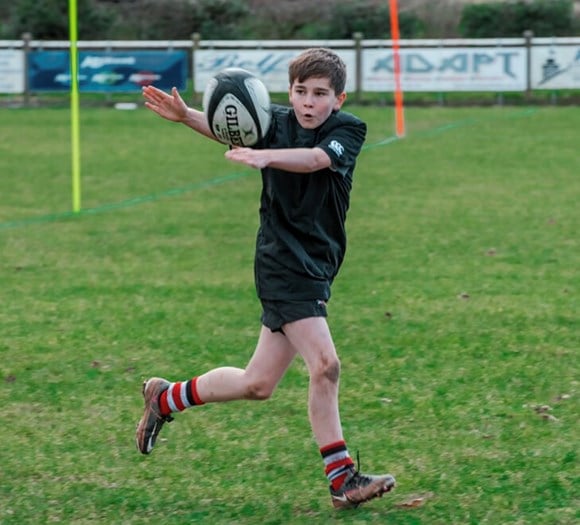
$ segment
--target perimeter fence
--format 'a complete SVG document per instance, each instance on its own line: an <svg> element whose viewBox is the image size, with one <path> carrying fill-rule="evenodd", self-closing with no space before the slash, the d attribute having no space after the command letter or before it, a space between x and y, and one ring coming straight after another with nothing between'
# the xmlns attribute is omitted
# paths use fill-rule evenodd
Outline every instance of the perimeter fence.
<svg viewBox="0 0 580 525"><path fill-rule="evenodd" d="M261 41L205 40L195 33L190 40L166 41L79 41L77 46L79 57L79 88L81 93L138 93L143 85L154 84L165 90L175 86L183 90L191 88L194 98L198 98L209 78L225 67L241 67L258 75L272 93L285 93L288 87L287 68L289 61L304 48L322 46L336 50L346 62L349 72L347 91L359 102L366 93L393 93L395 81L393 41L389 40L367 40L360 33L347 40L273 40ZM580 37L558 38L535 38L529 30L521 38L493 39L399 40L402 90L406 93L453 93L457 92L496 93L500 99L503 93L521 93L528 97L534 90L555 93L564 90L580 91ZM33 95L66 92L70 89L70 43L66 41L41 41L24 34L22 40L0 41L0 93L18 95L27 103Z"/></svg>

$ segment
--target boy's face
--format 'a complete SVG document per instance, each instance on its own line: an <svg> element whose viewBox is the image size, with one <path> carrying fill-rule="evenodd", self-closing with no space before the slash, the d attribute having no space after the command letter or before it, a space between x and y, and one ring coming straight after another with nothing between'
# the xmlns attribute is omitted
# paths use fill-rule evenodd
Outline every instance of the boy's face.
<svg viewBox="0 0 580 525"><path fill-rule="evenodd" d="M315 129L325 122L331 114L333 110L339 110L346 98L346 93L336 94L330 86L330 80L327 78L309 78L302 82L294 81L289 90L289 100L295 112L298 121L301 126L306 129Z"/></svg>

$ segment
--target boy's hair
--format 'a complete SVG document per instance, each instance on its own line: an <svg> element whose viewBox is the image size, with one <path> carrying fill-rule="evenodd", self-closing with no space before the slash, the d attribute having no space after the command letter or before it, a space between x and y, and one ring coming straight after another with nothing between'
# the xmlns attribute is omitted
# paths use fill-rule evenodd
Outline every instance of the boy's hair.
<svg viewBox="0 0 580 525"><path fill-rule="evenodd" d="M304 51L290 62L289 69L289 80L291 87L295 81L303 82L310 78L325 78L329 79L331 88L334 89L335 94L338 95L344 92L346 83L346 66L342 59L332 50L325 48L311 48Z"/></svg>

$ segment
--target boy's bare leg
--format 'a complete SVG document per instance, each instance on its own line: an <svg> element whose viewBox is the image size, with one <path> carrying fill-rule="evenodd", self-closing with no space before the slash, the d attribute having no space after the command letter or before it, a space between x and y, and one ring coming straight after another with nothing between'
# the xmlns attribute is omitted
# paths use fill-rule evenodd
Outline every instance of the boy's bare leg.
<svg viewBox="0 0 580 525"><path fill-rule="evenodd" d="M279 332L273 333L267 328L262 326L258 342L253 355L245 369L230 367L222 367L214 369L200 376L197 381L197 392L203 403L220 402L245 399L259 400L269 398L296 355L296 351L285 336Z"/></svg>
<svg viewBox="0 0 580 525"><path fill-rule="evenodd" d="M305 361L310 375L309 398L309 416L311 425L316 441L320 447L343 440L343 434L340 420L338 400L340 364L326 319L322 317L311 317L284 325L284 332L292 345Z"/></svg>
<svg viewBox="0 0 580 525"><path fill-rule="evenodd" d="M284 325L284 331L292 344L304 359L310 372L309 411L311 425L325 463L325 470L330 482L331 501L335 508L353 508L372 499L380 497L394 488L395 480L390 474L376 475L362 474L355 469L348 454L341 427L338 404L340 365L325 317L313 317ZM345 467L345 462L351 465Z"/></svg>
<svg viewBox="0 0 580 525"><path fill-rule="evenodd" d="M189 405L245 399L261 400L269 398L295 356L296 351L283 334L273 333L263 326L254 354L245 369L230 367L216 368L187 382L173 383L161 378L151 378L143 384L143 394L145 401L145 410L136 430L136 445L143 454L148 454L152 451L159 433L164 424L172 420L171 412L184 409ZM187 392L184 400L182 387L190 389L194 399L190 400ZM178 385L178 401L174 398L173 388ZM171 392L171 402L175 405L175 409L169 405L169 392ZM177 402L183 407L177 407ZM164 402L167 407L163 408Z"/></svg>

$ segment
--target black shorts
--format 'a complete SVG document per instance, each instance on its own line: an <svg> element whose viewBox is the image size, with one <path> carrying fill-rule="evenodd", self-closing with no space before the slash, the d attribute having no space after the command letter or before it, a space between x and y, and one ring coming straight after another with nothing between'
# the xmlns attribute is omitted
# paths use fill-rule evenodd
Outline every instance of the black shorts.
<svg viewBox="0 0 580 525"><path fill-rule="evenodd" d="M263 310L261 318L262 323L273 332L283 332L282 328L285 324L307 318L312 317L327 317L326 302L322 300L296 301L274 301L261 299Z"/></svg>

